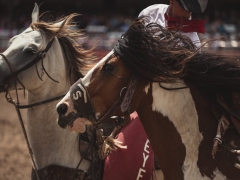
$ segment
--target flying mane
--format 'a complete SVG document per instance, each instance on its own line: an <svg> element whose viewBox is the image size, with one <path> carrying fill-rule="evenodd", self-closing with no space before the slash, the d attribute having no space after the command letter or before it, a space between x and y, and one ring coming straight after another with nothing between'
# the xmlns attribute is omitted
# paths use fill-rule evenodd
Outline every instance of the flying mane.
<svg viewBox="0 0 240 180"><path fill-rule="evenodd" d="M73 18L77 16L77 14L72 14L68 16L51 23L39 21L40 22L35 22L31 24L31 28L35 30L39 30L41 31L52 38L57 37L60 43L65 56L67 61L66 64L66 70L67 74L66 74L71 83L72 84L79 79L83 77L83 72L86 72L92 67L93 63L96 59L92 51L94 49L86 50L78 43L79 39L79 38L83 38L83 34L81 30L74 28L75 24L77 24L73 22ZM60 22L63 22L60 28L58 25L57 27L55 23L57 23L61 24Z"/></svg>
<svg viewBox="0 0 240 180"><path fill-rule="evenodd" d="M200 48L196 48L193 42L188 37L176 32L172 32L156 23L148 23L148 17L141 17L136 20L133 23L126 32L122 36L114 47L114 55L120 58L129 69L137 75L146 79L152 82L162 82L171 83L181 79L189 86L196 87L211 98L214 104L216 103L218 98L223 99L231 108L235 104L239 105L240 95L240 65L239 58L213 54L206 52Z"/></svg>

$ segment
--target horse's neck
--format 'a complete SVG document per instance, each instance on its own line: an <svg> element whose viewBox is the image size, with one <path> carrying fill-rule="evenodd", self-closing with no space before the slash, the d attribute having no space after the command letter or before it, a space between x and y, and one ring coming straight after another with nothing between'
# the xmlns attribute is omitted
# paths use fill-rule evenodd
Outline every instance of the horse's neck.
<svg viewBox="0 0 240 180"><path fill-rule="evenodd" d="M40 169L49 165L54 164L69 167L75 169L80 160L78 134L63 129L58 126L57 121L58 116L55 108L58 100L52 102L34 107L27 110L27 117L28 135L30 140L30 144L33 151L36 162L37 168ZM54 78L58 79L60 83L56 83L49 79L45 81L44 85L35 90L28 92L28 104L34 103L51 98L59 96L64 94L69 90L70 84L66 82L65 73L65 69L59 67L59 73L52 73ZM83 170L87 170L90 162L83 161L79 168ZM62 60L58 58L58 66L62 63L63 59ZM53 59L50 60L53 61Z"/></svg>
<svg viewBox="0 0 240 180"><path fill-rule="evenodd" d="M209 98L203 94L196 88L191 88L175 90L166 90L160 87L158 83L153 83L144 88L147 95L137 110L138 114L147 134L154 152L166 179L184 179L188 180L192 179L199 180L212 179L208 177L216 177L213 179L228 179L227 176L232 173L232 177L237 177L236 175L238 170L233 167L229 173L224 175L220 170L227 167L222 162L226 161L226 155L218 152L218 160L216 161L211 154L213 146L213 140L216 135L216 133L218 122L212 112L212 107ZM164 87L168 87L175 88L180 86L164 84ZM226 133L225 138L231 135L232 131ZM185 86L184 82L182 85Z"/></svg>
<svg viewBox="0 0 240 180"><path fill-rule="evenodd" d="M171 177L170 179L174 178L181 179L180 176L189 177L197 177L202 178L201 173L194 170L198 169L197 165L198 157L198 149L203 138L202 134L199 130L198 116L192 96L189 88L178 90L166 90L160 87L158 83L153 83L146 87L145 89L148 98L144 102L137 111L151 143L152 147L160 165L165 171L169 168L170 170L174 165L179 171L175 173L180 177ZM182 170L179 168L181 164L184 171L184 176ZM186 86L183 82L181 86ZM149 102L149 106L145 105ZM174 89L174 86L170 87Z"/></svg>

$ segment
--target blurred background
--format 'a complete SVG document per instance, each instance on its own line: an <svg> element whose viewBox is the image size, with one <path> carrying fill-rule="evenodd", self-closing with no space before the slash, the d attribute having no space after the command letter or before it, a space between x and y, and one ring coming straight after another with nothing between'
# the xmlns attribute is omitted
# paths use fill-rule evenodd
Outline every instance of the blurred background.
<svg viewBox="0 0 240 180"><path fill-rule="evenodd" d="M8 42L11 37L22 32L31 24L31 15L35 1L40 7L40 14L45 13L42 18L47 21L51 21L75 12L82 15L75 19L78 23L79 28L85 29L86 37L81 42L85 48L90 48L97 43L96 53L100 58L110 51L117 40L121 35L144 8L150 5L162 3L168 4L170 0L44 0L0 0L0 52L3 52L8 46ZM5 100L4 94L0 94L0 148L0 180L30 179L31 166L31 161L19 122L14 107ZM240 0L209 0L208 6L205 12L201 15L193 14L193 19L203 19L207 20L205 34L199 34L200 39L203 41L214 38L222 38L206 46L206 50L229 55L240 55ZM27 119L23 110L23 119Z"/></svg>
<svg viewBox="0 0 240 180"><path fill-rule="evenodd" d="M131 23L145 7L154 4L163 3L168 4L170 0L46 0L44 1L40 0L0 0L0 51L4 50L8 45L9 38L21 32L28 27L31 22L31 13L35 2L40 5L40 13L48 12L43 17L44 20L54 20L57 18L74 13L82 14L75 20L78 22L78 26L86 30L87 38L82 42L85 47L90 47L98 41L97 51L98 55L105 55L113 46L119 36L128 28ZM223 37L222 39L207 45L208 50L226 51L226 53L237 53L240 47L240 0L209 0L208 6L206 10L203 14L193 14L193 19L199 19L199 18L207 20L206 29L206 34L199 34L201 40Z"/></svg>

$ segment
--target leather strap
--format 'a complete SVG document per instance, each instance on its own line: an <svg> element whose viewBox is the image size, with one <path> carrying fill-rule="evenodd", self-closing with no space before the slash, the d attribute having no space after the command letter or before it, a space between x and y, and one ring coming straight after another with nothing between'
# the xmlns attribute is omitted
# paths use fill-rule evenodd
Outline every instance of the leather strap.
<svg viewBox="0 0 240 180"><path fill-rule="evenodd" d="M78 169L65 167L57 165L51 165L39 170L38 171L38 175L39 173L40 180L90 180L90 176L85 172L81 170ZM31 180L37 180L36 174L34 169L32 167Z"/></svg>
<svg viewBox="0 0 240 180"><path fill-rule="evenodd" d="M221 106L223 108L224 108L227 113L229 113L229 114L231 118L229 119L239 134L240 136L240 126L239 119L240 121L240 116L239 112L230 108L222 99L218 98L217 101Z"/></svg>
<svg viewBox="0 0 240 180"><path fill-rule="evenodd" d="M0 54L5 60L8 65L10 70L11 70L11 74L5 78L7 79L5 80L12 78L12 77L16 77L19 73L29 68L42 59L44 59L46 55L46 54L52 45L54 40L54 39L55 38L51 39L45 49L41 52L31 61L23 67L16 71L15 72L11 64L8 60L7 58L4 54L0 53Z"/></svg>
<svg viewBox="0 0 240 180"><path fill-rule="evenodd" d="M128 85L127 91L121 104L121 110L122 112L126 112L129 109L132 98L135 90L138 83L138 78L136 76L132 76L130 81Z"/></svg>

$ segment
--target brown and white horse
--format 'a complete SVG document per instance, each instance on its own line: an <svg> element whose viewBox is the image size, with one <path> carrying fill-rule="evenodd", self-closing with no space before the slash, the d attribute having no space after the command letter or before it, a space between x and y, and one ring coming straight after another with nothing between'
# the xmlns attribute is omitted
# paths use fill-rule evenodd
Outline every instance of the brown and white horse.
<svg viewBox="0 0 240 180"><path fill-rule="evenodd" d="M72 86L67 94L57 106L59 114L64 114L71 109L73 113L78 113L96 125L114 115L126 117L130 112L137 111L163 173L166 180L200 180L204 179L225 180L229 179L234 180L240 179L239 159L240 139L236 126L239 122L235 120L239 117L237 108L240 96L240 63L238 59L211 54L203 51L198 51L189 38L177 33L173 33L154 23L147 24L145 17L136 20L118 41L114 48L113 52L103 59L81 79ZM60 117L58 121L64 121Z"/></svg>

